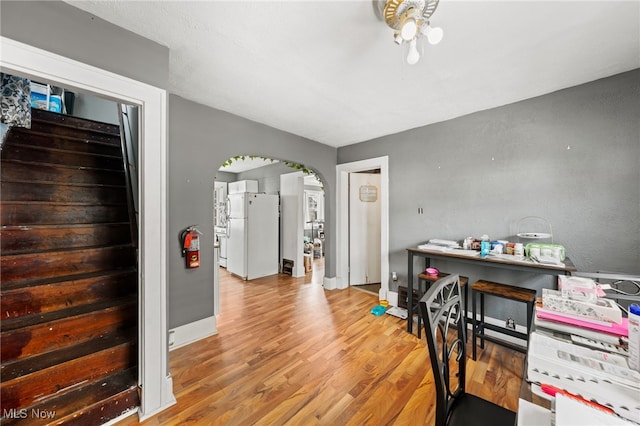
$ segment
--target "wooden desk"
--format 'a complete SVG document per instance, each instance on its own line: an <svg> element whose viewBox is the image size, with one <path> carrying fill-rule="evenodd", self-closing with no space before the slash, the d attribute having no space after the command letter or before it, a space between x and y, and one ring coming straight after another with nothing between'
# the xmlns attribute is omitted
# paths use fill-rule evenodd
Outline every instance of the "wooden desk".
<svg viewBox="0 0 640 426"><path fill-rule="evenodd" d="M407 318L407 331L412 334L413 326L413 313L411 308L413 305L414 257L421 257L425 259L424 269L430 266L431 259L436 259L454 261L482 266L493 267L518 271L557 276L560 275L569 275L577 270L569 258L565 258L564 262L564 266L548 265L534 262L528 259L516 260L515 257L510 258L506 255L501 257L490 255L484 258L480 257L480 253L472 255L456 253L457 250L441 251L424 250L417 248L407 248L408 260L407 293L409 314Z"/></svg>

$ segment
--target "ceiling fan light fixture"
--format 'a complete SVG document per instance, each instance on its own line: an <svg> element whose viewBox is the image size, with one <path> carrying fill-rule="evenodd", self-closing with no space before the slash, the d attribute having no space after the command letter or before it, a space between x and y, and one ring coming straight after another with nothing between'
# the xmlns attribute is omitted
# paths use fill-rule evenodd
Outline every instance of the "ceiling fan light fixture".
<svg viewBox="0 0 640 426"><path fill-rule="evenodd" d="M415 38L418 32L418 26L416 20L408 16L403 22L400 31L401 36L405 41L409 41Z"/></svg>
<svg viewBox="0 0 640 426"><path fill-rule="evenodd" d="M415 64L419 61L420 57L419 53L417 49L417 39L415 38L410 41L409 46L409 51L406 59L408 64L410 65L414 65Z"/></svg>
<svg viewBox="0 0 640 426"><path fill-rule="evenodd" d="M439 3L439 0L385 0L382 14L386 24L394 30L394 40L396 44L410 43L409 52L407 59L407 63L412 64L417 63L420 57L416 46L417 40L420 36L425 36L428 40L430 44L437 44L443 39L443 29L431 26L429 20L435 11Z"/></svg>
<svg viewBox="0 0 640 426"><path fill-rule="evenodd" d="M432 27L429 22L425 27L426 27L425 32L424 32L430 44L435 45L439 44L441 41L443 37L443 32L442 28L438 27Z"/></svg>

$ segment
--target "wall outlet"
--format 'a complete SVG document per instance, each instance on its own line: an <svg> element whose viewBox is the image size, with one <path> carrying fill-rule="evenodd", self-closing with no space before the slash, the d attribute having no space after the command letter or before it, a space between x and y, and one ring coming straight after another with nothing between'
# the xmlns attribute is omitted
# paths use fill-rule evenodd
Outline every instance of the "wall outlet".
<svg viewBox="0 0 640 426"><path fill-rule="evenodd" d="M514 320L512 318L508 318L505 322L506 329L507 328L514 330L516 329L516 325Z"/></svg>

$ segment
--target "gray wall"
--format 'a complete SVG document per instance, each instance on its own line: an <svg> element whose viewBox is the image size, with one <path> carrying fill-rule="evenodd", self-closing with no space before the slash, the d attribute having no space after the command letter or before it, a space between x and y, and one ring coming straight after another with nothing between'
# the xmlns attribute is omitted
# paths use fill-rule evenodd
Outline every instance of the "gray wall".
<svg viewBox="0 0 640 426"><path fill-rule="evenodd" d="M276 163L243 172L237 173L237 180L258 180L258 191L268 194L278 194L280 190L280 175L290 173L297 171L280 162Z"/></svg>
<svg viewBox="0 0 640 426"><path fill-rule="evenodd" d="M238 155L253 155L305 164L316 172L323 180L327 194L326 212L334 212L336 149L217 110L171 95L169 103L169 176L169 278L170 328L186 324L213 314L213 303L213 229L209 226L202 226L201 248L202 266L195 270L185 270L178 242L178 234L181 229L191 224L211 224L213 184L216 171L212 165L220 165L229 158ZM325 276L335 277L335 261L332 254L333 242L327 239L328 255L325 261ZM327 229L335 226L332 218L326 225Z"/></svg>
<svg viewBox="0 0 640 426"><path fill-rule="evenodd" d="M238 180L237 175L237 173L233 173L220 171L216 171L214 170L216 180L220 182L233 182Z"/></svg>
<svg viewBox="0 0 640 426"><path fill-rule="evenodd" d="M75 97L73 113L73 116L99 121L112 124L119 125L118 111L118 107L116 102L90 95L81 93L77 93Z"/></svg>
<svg viewBox="0 0 640 426"><path fill-rule="evenodd" d="M0 26L2 36L6 37L121 75L162 88L167 87L169 65L169 53L168 48L137 35L60 1L11 1L1 0L0 5Z"/></svg>
<svg viewBox="0 0 640 426"><path fill-rule="evenodd" d="M495 239L510 238L519 219L531 215L544 217L552 224L555 242L565 246L570 257L580 271L615 271L640 274L640 69L528 100L339 149L338 164L389 154L390 176L390 271L398 271L401 283L406 283L406 247L413 247L431 238L459 239L486 234ZM473 279L481 277L506 282L517 282L535 289L551 284L550 278L540 278L533 275L466 267L451 262L435 265L447 272L459 272ZM510 306L493 309L504 309L504 315L510 315ZM417 214L417 207L424 207L424 215Z"/></svg>

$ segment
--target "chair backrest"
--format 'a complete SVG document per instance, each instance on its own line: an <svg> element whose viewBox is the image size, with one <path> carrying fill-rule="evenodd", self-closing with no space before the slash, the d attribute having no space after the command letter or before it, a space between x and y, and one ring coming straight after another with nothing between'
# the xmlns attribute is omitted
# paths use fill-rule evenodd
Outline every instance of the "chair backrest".
<svg viewBox="0 0 640 426"><path fill-rule="evenodd" d="M422 316L424 322L425 332L436 388L436 425L445 425L456 398L464 394L465 390L465 366L466 362L465 333L465 322L463 314L459 281L459 275L449 275L433 283L419 302Z"/></svg>

